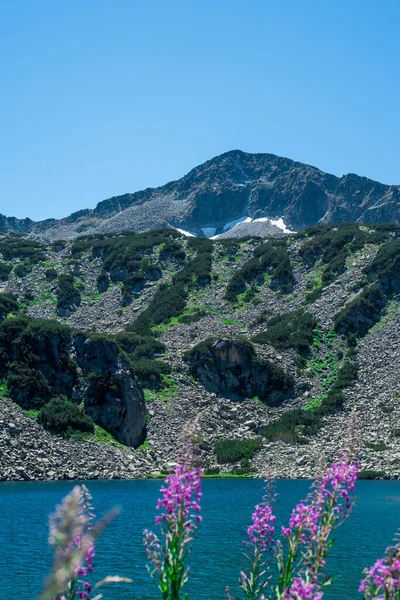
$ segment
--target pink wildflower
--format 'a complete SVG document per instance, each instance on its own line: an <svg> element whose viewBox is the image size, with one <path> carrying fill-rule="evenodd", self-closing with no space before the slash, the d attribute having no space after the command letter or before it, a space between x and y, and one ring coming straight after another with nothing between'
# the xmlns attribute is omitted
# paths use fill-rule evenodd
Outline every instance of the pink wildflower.
<svg viewBox="0 0 400 600"><path fill-rule="evenodd" d="M322 600L323 595L318 585L311 582L303 579L299 577L296 577L289 588L285 589L282 596L282 600Z"/></svg>
<svg viewBox="0 0 400 600"><path fill-rule="evenodd" d="M255 505L255 511L252 515L253 524L248 527L247 532L252 544L263 550L270 546L273 542L273 537L275 530L275 526L272 524L276 522L276 518L270 506Z"/></svg>

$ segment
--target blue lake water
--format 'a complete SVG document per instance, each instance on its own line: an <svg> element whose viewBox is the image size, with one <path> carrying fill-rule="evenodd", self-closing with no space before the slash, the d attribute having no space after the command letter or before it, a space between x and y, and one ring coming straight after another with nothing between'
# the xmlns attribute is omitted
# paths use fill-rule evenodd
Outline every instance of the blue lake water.
<svg viewBox="0 0 400 600"><path fill-rule="evenodd" d="M47 544L48 532L48 515L72 487L72 482L0 483L0 600L33 600L39 591L41 583L51 564L51 554ZM191 574L187 589L190 600L223 600L226 584L235 590L242 561L242 544L254 505L262 496L263 482L259 480L206 480L204 484L203 521L195 540L190 558ZM156 501L161 481L97 481L88 483L97 516L105 514L110 507L119 506L122 513L102 535L97 546L95 581L110 573L131 577L134 583L102 588L105 600L147 600L159 598L156 587L148 577L142 543L142 530L147 527L153 528ZM325 594L326 599L360 598L357 589L363 567L368 566L384 553L385 547L391 543L396 530L400 525L400 481L362 481L357 484L358 501L352 517L337 530L330 562L330 574L341 578ZM293 506L307 495L309 481L277 481L279 497L276 507L279 523L286 523Z"/></svg>

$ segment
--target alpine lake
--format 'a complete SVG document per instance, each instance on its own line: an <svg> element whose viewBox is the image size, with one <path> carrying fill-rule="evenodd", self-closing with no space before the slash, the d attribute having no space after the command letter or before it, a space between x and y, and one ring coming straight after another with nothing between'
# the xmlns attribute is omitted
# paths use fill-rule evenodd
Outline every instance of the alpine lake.
<svg viewBox="0 0 400 600"><path fill-rule="evenodd" d="M228 584L233 595L238 591L238 579L243 561L243 543L254 505L260 501L263 494L263 481L255 479L206 479L203 484L202 521L196 533L189 559L190 575L186 590L189 600L221 600L225 598L225 589ZM110 508L120 507L120 514L103 533L98 541L92 579L94 583L107 575L118 575L131 578L133 583L113 584L101 588L105 600L157 600L160 596L146 569L146 559L143 544L143 529L149 528L157 532L158 527L154 525L155 507L162 482L158 480L132 481L91 481L86 483L92 496L96 515L102 517ZM57 482L0 483L0 546L1 550L0 573L2 600L34 600L51 566L52 558L48 542L48 517L76 482ZM335 541L328 560L329 574L338 580L326 589L324 598L337 600L361 598L357 591L363 568L371 565L384 554L386 546L390 545L400 524L400 481L358 481L356 488L356 504L352 516L335 531ZM311 482L302 480L277 480L276 487L278 496L275 506L277 517L277 528L286 523L295 504L306 497Z"/></svg>

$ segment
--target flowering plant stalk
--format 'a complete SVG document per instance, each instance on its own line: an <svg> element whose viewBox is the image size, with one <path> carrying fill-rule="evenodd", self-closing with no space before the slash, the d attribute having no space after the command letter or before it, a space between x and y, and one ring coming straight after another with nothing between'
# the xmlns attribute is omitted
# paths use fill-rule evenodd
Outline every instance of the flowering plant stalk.
<svg viewBox="0 0 400 600"><path fill-rule="evenodd" d="M272 509L272 504L275 498L272 479L270 476L266 483L266 491L261 503L256 505L252 517L252 524L247 528L248 540L242 542L248 551L244 553L245 563L245 568L240 574L240 587L243 592L245 600L257 600L269 584L269 578L267 572L269 568L267 558L274 544L275 523L276 519ZM228 587L226 588L227 600L233 600Z"/></svg>
<svg viewBox="0 0 400 600"><path fill-rule="evenodd" d="M354 504L352 497L358 473L358 464L355 460L354 416L350 424L350 440L341 458L327 469L315 482L305 502L299 503L293 510L288 527L282 527L282 538L274 543L275 517L272 510L272 503L274 496L271 492L263 498L262 504L256 506L248 532L250 541L245 542L246 546L251 546L251 554L245 556L250 566L247 570L241 572L239 583L245 600L266 600L265 596L271 583L271 577L268 573L269 567L269 559L274 556L277 570L275 586L269 592L270 600L294 600L305 599L322 600L324 587L333 581L326 576L326 560L332 544L331 534L334 529L348 517ZM226 598L233 600L228 589ZM272 482L269 480L269 491Z"/></svg>
<svg viewBox="0 0 400 600"><path fill-rule="evenodd" d="M64 498L61 505L56 508L56 512L50 516L50 529L49 542L53 550L53 567L38 600L74 600L78 598L84 600L100 600L102 595L90 596L93 591L103 585L116 582L132 582L127 578L116 576L108 576L93 586L85 579L89 573L93 571L93 561L95 554L95 544L98 537L108 524L117 514L116 510L111 511L101 520L96 523L92 522L95 517L91 503L92 498L86 486L74 486L72 491Z"/></svg>
<svg viewBox="0 0 400 600"><path fill-rule="evenodd" d="M157 581L163 600L181 600L182 589L188 579L188 569L186 563L194 532L201 519L200 512L202 470L200 466L195 466L196 446L199 433L198 420L187 426L184 432L184 440L180 462L166 479L166 486L161 488L162 497L158 500L157 507L160 511L154 522L159 525L161 530L160 538L151 531L145 530L144 544L149 561L148 569L153 579Z"/></svg>
<svg viewBox="0 0 400 600"><path fill-rule="evenodd" d="M286 541L286 552L284 551L282 541L278 543L276 552L278 573L277 598L284 600L303 598L321 599L323 587L333 582L326 574L326 562L329 551L332 545L331 535L334 529L344 521L350 514L354 503L351 497L353 492L358 473L358 463L352 463L348 460L341 460L328 468L320 480L316 482L314 489L305 503L299 503L293 510L288 527L282 527L283 536Z"/></svg>
<svg viewBox="0 0 400 600"><path fill-rule="evenodd" d="M57 508L55 513L50 516L50 531L49 542L53 550L54 559L52 571L39 598L41 600L46 600L51 598L55 600L71 600L75 598L88 599L92 588L89 583L79 578L86 576L93 568L94 546L98 531L93 529L92 522L94 517L91 504L91 497L85 485L74 487L72 491Z"/></svg>

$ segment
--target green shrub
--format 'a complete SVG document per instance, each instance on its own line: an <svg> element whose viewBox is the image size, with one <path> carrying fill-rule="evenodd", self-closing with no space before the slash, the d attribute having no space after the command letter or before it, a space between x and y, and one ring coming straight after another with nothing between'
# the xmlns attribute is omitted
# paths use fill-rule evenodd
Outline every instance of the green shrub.
<svg viewBox="0 0 400 600"><path fill-rule="evenodd" d="M0 281L3 282L8 280L9 275L13 268L12 264L7 263L3 261L0 261Z"/></svg>
<svg viewBox="0 0 400 600"><path fill-rule="evenodd" d="M323 396L320 404L314 408L307 410L296 409L286 412L276 421L261 428L259 433L271 441L281 440L290 443L298 443L302 444L308 441L304 436L316 435L322 426L321 417L331 414L342 408L344 401L343 389L352 385L356 380L358 376L358 367L356 363L346 360L338 373L337 379L325 396Z"/></svg>
<svg viewBox="0 0 400 600"><path fill-rule="evenodd" d="M153 360L145 358L139 358L131 361L132 370L134 374L138 379L143 380L149 380L154 379L159 381L161 375L171 373L171 367L166 363L162 361L155 359Z"/></svg>
<svg viewBox="0 0 400 600"><path fill-rule="evenodd" d="M370 328L380 320L381 313L387 301L385 297L377 285L374 284L367 287L362 293L349 303L338 313L334 316L334 323L336 332L349 338L353 337L357 338L365 336L368 332Z"/></svg>
<svg viewBox="0 0 400 600"><path fill-rule="evenodd" d="M14 272L17 277L22 278L24 277L32 271L33 266L28 262L24 262L26 263L21 263L17 265L14 269Z"/></svg>
<svg viewBox="0 0 400 600"><path fill-rule="evenodd" d="M311 304L317 300L322 295L323 289L323 287L324 286L320 285L316 287L310 292L305 295L305 301L307 304Z"/></svg>
<svg viewBox="0 0 400 600"><path fill-rule="evenodd" d="M284 293L290 292L293 286L294 280L294 275L293 270L285 241L276 240L260 245L254 252L253 257L246 262L233 276L228 285L226 290L225 297L227 301L234 302L237 300L237 296L246 291L246 283L250 283L259 279L261 284L265 273L270 274L271 280L271 289L278 289Z"/></svg>
<svg viewBox="0 0 400 600"><path fill-rule="evenodd" d="M15 296L11 294L4 294L0 293L0 321L11 312L17 312L19 308L17 300Z"/></svg>
<svg viewBox="0 0 400 600"><path fill-rule="evenodd" d="M185 324L189 324L197 322L203 318L208 314L206 310L204 309L199 309L189 314L185 314L179 317L179 322Z"/></svg>
<svg viewBox="0 0 400 600"><path fill-rule="evenodd" d="M298 310L274 317L267 322L267 327L266 331L260 333L253 338L253 341L262 344L269 344L280 350L291 348L295 348L299 353L304 354L308 352L314 339L314 331L318 324L312 315L301 310Z"/></svg>
<svg viewBox="0 0 400 600"><path fill-rule="evenodd" d="M376 443L370 443L369 442L365 443L365 445L367 448L371 449L376 452L379 452L389 450L391 449L390 446L389 446L382 442Z"/></svg>
<svg viewBox="0 0 400 600"><path fill-rule="evenodd" d="M185 253L180 244L176 241L171 239L166 241L163 246L160 252L160 259L172 259L178 261L185 261Z"/></svg>
<svg viewBox="0 0 400 600"><path fill-rule="evenodd" d="M45 276L46 280L50 282L54 280L58 277L58 274L55 268L50 268L45 271Z"/></svg>
<svg viewBox="0 0 400 600"><path fill-rule="evenodd" d="M214 448L218 463L233 463L244 460L251 460L254 456L255 452L262 447L262 441L259 439L244 439L238 440L226 439L228 440L223 440L216 443Z"/></svg>
<svg viewBox="0 0 400 600"><path fill-rule="evenodd" d="M206 469L205 470L205 475L211 476L220 474L220 471L219 467L210 467Z"/></svg>
<svg viewBox="0 0 400 600"><path fill-rule="evenodd" d="M12 319L6 319L0 328L0 377L7 377L9 386L10 395L13 400L25 408L34 408L42 404L59 390L55 388L52 392L52 385L58 386L60 382L52 377L54 372L62 372L66 385L68 380L71 390L77 379L77 372L76 365L69 355L70 330L68 326L61 324L56 321L41 319L35 319L25 316L18 316ZM58 352L54 353L51 340L58 338Z"/></svg>
<svg viewBox="0 0 400 600"><path fill-rule="evenodd" d="M76 287L74 277L70 274L61 274L58 279L57 298L57 307L66 307L72 304L80 304L81 295L79 289Z"/></svg>
<svg viewBox="0 0 400 600"><path fill-rule="evenodd" d="M101 272L97 278L97 288L100 293L102 293L108 290L110 283L110 279L107 273L105 272Z"/></svg>
<svg viewBox="0 0 400 600"><path fill-rule="evenodd" d="M152 253L157 246L164 244L164 248L170 243L176 242L174 257L178 255L176 240L182 237L177 231L170 229L160 229L162 230L149 231L141 233L128 233L121 235L87 235L75 240L71 248L72 255L79 256L90 250L93 257L101 258L104 271L109 273L112 281L124 281L134 274L139 273L144 277L147 266L146 261L142 262L142 258ZM179 257L182 258L182 249Z"/></svg>
<svg viewBox="0 0 400 600"><path fill-rule="evenodd" d="M61 434L66 434L73 431L79 431L83 432L94 433L94 424L92 418L85 413L75 404L62 397L56 397L40 409L38 416L38 421L44 428L52 433Z"/></svg>
<svg viewBox="0 0 400 600"><path fill-rule="evenodd" d="M361 470L358 475L358 479L369 480L379 479L383 479L387 478L387 474L383 471L375 470Z"/></svg>
<svg viewBox="0 0 400 600"><path fill-rule="evenodd" d="M65 240L57 240L51 243L51 249L55 252L60 252L66 247L67 243Z"/></svg>
<svg viewBox="0 0 400 600"><path fill-rule="evenodd" d="M0 239L0 252L6 261L18 258L22 260L27 260L34 265L46 259L44 252L45 247L36 239L28 238L23 235L11 234Z"/></svg>
<svg viewBox="0 0 400 600"><path fill-rule="evenodd" d="M167 324L172 318L181 316L185 308L188 296L188 290L194 287L207 285L211 282L212 251L213 245L210 240L193 238L188 241L188 245L193 249L197 251L197 256L190 261L174 276L171 284L162 283L150 302L150 303L129 328L133 331L141 335L147 335L151 334L152 327L162 324Z"/></svg>

